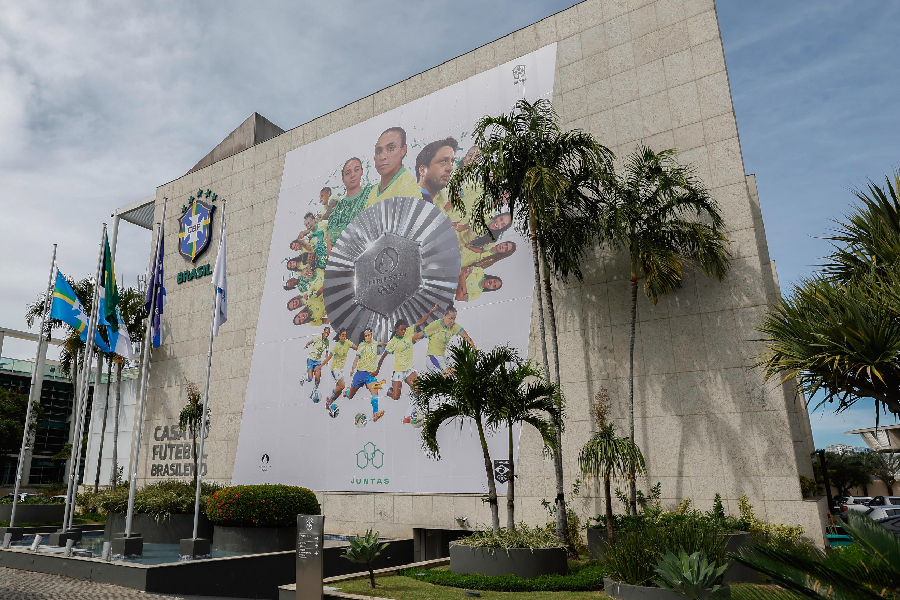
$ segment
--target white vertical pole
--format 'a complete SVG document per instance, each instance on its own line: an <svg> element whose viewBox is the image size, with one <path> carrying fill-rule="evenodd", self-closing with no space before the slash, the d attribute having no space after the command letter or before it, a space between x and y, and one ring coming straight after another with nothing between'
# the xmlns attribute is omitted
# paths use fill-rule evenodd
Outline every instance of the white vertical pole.
<svg viewBox="0 0 900 600"><path fill-rule="evenodd" d="M151 349L152 348L151 331L153 316L155 311L157 294L151 295L151 304L145 327L144 337L142 342L141 383L135 415L134 430L132 438L129 495L126 514L125 537L130 537L131 532L137 476L137 471L145 401L149 382ZM165 218L168 198L164 198L164 205L162 219L158 226L157 233L157 242L148 269L147 286L151 286L156 274L153 268L163 239Z"/></svg>
<svg viewBox="0 0 900 600"><path fill-rule="evenodd" d="M46 352L46 343L44 339L44 332L47 314L52 303L52 295L57 245L54 243L51 262L51 266L39 329L38 345L35 362L35 368L32 374L31 385L28 401L22 441L18 460L13 499L9 523L9 527L13 527L15 523L15 518L21 480L22 478L24 461L29 435L29 426L31 422L33 401L32 400L35 395L35 383L39 380L38 368L44 366L41 359L42 351ZM37 391L38 402L40 398L40 390ZM2 337L0 337L0 344L2 344Z"/></svg>
<svg viewBox="0 0 900 600"><path fill-rule="evenodd" d="M119 214L115 213L112 215L113 219L111 228L110 239L110 249L111 259L114 263L116 252L117 242L118 228L120 220Z"/></svg>
<svg viewBox="0 0 900 600"><path fill-rule="evenodd" d="M107 230L104 222L100 246L89 322L85 344L83 374L79 397L80 409L75 437L72 444L71 460L73 467L68 485L66 509L68 514L64 516L63 529L65 530L72 525L72 518L74 514L75 500L77 492L77 481L81 463L82 442L87 405L87 398L90 382L90 373L93 360L94 339L96 334L99 318L99 291L102 281L103 260Z"/></svg>
<svg viewBox="0 0 900 600"><path fill-rule="evenodd" d="M193 539L198 538L202 476L202 464L204 453L204 443L206 435L206 415L208 408L211 368L211 364L218 292L218 288L214 286L212 309L212 318L210 328L205 387L200 424L200 438L197 461L195 500L195 513L193 527ZM223 198L221 213L220 242L220 252L222 238L225 228L225 202ZM218 265L218 255L216 262Z"/></svg>

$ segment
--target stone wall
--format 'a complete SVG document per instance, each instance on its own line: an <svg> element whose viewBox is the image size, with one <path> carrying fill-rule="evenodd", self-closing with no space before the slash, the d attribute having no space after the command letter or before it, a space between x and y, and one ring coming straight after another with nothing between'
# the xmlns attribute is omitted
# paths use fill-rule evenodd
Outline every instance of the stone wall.
<svg viewBox="0 0 900 600"><path fill-rule="evenodd" d="M649 475L642 488L659 480L666 504L690 496L701 509L719 492L733 513L740 495L749 494L759 516L786 523L802 523L815 539L821 539L820 505L801 500L798 474L811 475L812 436L803 401L792 389L764 383L756 362L755 323L780 293L773 263L769 259L754 177L745 174L718 24L713 0L588 0L157 189L157 221L162 217L163 197L170 197L166 234L167 298L163 346L154 354L141 458L141 473L149 473L154 428L178 421L184 379L203 382L213 290L207 278L176 285L174 278L185 262L178 256L175 214L192 191L208 188L226 200L229 241L229 320L216 340L211 391L215 416L207 446L210 479L227 482L231 478L285 153L291 150L554 42L558 43L554 103L566 128L585 128L622 158L642 143L656 149L677 148L713 192L725 217L733 260L731 274L722 284L689 270L683 287L655 306L641 298L636 348L636 435L648 461ZM613 402L611 414L623 434L628 424L629 297L626 262L598 251L582 281L556 285L555 295L562 352L561 368L569 414L565 439L566 492L578 477L576 455L592 430L590 403L601 387L608 390ZM467 517L469 526L490 521L487 507L477 495L320 493L330 531L352 533L373 525L386 535L408 535L413 527L459 528L456 517ZM535 524L549 520L540 500L556 497L551 462L542 458L538 435L526 428L521 439L517 516ZM583 517L602 512L597 482L585 482L572 504ZM535 321L532 325L531 356L540 357ZM211 248L218 244L218 227Z"/></svg>

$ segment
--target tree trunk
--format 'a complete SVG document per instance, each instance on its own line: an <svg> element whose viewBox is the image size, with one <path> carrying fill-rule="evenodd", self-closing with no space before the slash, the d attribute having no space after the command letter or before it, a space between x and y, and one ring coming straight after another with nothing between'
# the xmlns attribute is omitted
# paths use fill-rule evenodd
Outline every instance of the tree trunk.
<svg viewBox="0 0 900 600"><path fill-rule="evenodd" d="M495 532L498 532L500 528L498 502L492 463L481 419L479 418L476 423L483 452L488 483L488 499L491 510L492 522L492 527Z"/></svg>
<svg viewBox="0 0 900 600"><path fill-rule="evenodd" d="M374 573L372 568L371 563L366 563L368 569L370 580L370 584L373 589L376 587L376 581L375 583Z"/></svg>
<svg viewBox="0 0 900 600"><path fill-rule="evenodd" d="M509 450L509 467L510 467L507 491L507 508L508 512L507 519L507 528L510 532L515 530L514 506L515 498L514 499L515 490L514 448L513 433L513 423L509 421L508 426Z"/></svg>
<svg viewBox="0 0 900 600"><path fill-rule="evenodd" d="M111 481L112 489L116 489L117 485L118 469L117 457L118 437L118 428L120 415L121 399L121 380L124 363L120 360L116 366L116 392L115 396L114 425L114 432L112 454L112 468Z"/></svg>
<svg viewBox="0 0 900 600"><path fill-rule="evenodd" d="M534 287L538 302L537 312L538 312L539 329L543 364L545 378L550 382L550 371L547 346L545 324L543 310L543 302L541 290L540 265L539 252L536 233L533 225L531 231L531 238L535 284Z"/></svg>
<svg viewBox="0 0 900 600"><path fill-rule="evenodd" d="M615 543L614 517L612 507L611 481L611 474L608 468L604 475L605 512L607 532L608 545L611 545Z"/></svg>
<svg viewBox="0 0 900 600"><path fill-rule="evenodd" d="M556 482L556 537L569 548L570 554L574 554L574 548L568 528L568 520L565 496L561 430L556 429L557 447L553 453L555 478ZM559 350L551 283L549 275L549 270L543 248L541 246L541 254L543 266L542 281L547 304L548 316L550 327L550 337L553 347L555 362L554 376L557 388L561 387Z"/></svg>
<svg viewBox="0 0 900 600"><path fill-rule="evenodd" d="M105 438L105 431L107 423L107 419L109 395L109 389L111 377L112 365L111 357L107 359L107 383L105 393L105 399L102 419L101 424L101 433L96 471L95 473L94 492L95 494L99 492L99 488L100 474L102 463L103 450ZM98 356L98 361L103 359ZM100 382L96 382L98 387Z"/></svg>
<svg viewBox="0 0 900 600"><path fill-rule="evenodd" d="M630 438L632 442L636 444L635 437L635 413L634 390L634 354L636 334L637 301L638 281L637 277L632 276L631 281L631 317L630 340L629 369L629 398L630 420ZM629 476L630 478L630 487L629 506L630 514L637 515L636 496L636 474L632 471Z"/></svg>

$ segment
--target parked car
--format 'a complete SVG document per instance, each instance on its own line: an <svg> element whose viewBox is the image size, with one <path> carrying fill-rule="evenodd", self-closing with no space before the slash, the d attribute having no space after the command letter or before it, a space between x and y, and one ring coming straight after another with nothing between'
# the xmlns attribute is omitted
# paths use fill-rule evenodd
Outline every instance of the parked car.
<svg viewBox="0 0 900 600"><path fill-rule="evenodd" d="M872 497L864 496L838 496L836 499L836 503L839 505L844 505L865 504L872 500Z"/></svg>
<svg viewBox="0 0 900 600"><path fill-rule="evenodd" d="M896 517L900 516L900 505L896 506L886 506L870 507L868 511L864 513L864 515L877 521L891 517Z"/></svg>
<svg viewBox="0 0 900 600"><path fill-rule="evenodd" d="M41 494L29 493L20 492L19 495L18 501L21 502L28 498L32 497L41 496ZM1 500L10 500L14 497L14 493L8 493L0 499Z"/></svg>
<svg viewBox="0 0 900 600"><path fill-rule="evenodd" d="M900 496L876 496L870 501L866 504L870 507L877 506L896 505L900 505Z"/></svg>

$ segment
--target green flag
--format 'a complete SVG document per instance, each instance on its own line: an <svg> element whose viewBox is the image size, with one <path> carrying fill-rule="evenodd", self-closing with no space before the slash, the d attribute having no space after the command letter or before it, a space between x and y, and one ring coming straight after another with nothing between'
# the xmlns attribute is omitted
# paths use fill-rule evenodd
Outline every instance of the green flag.
<svg viewBox="0 0 900 600"><path fill-rule="evenodd" d="M103 317L105 317L106 325L111 331L118 332L118 320L116 314L116 308L119 303L119 298L109 244L107 239L105 243L103 274L103 292L102 296L104 301Z"/></svg>

